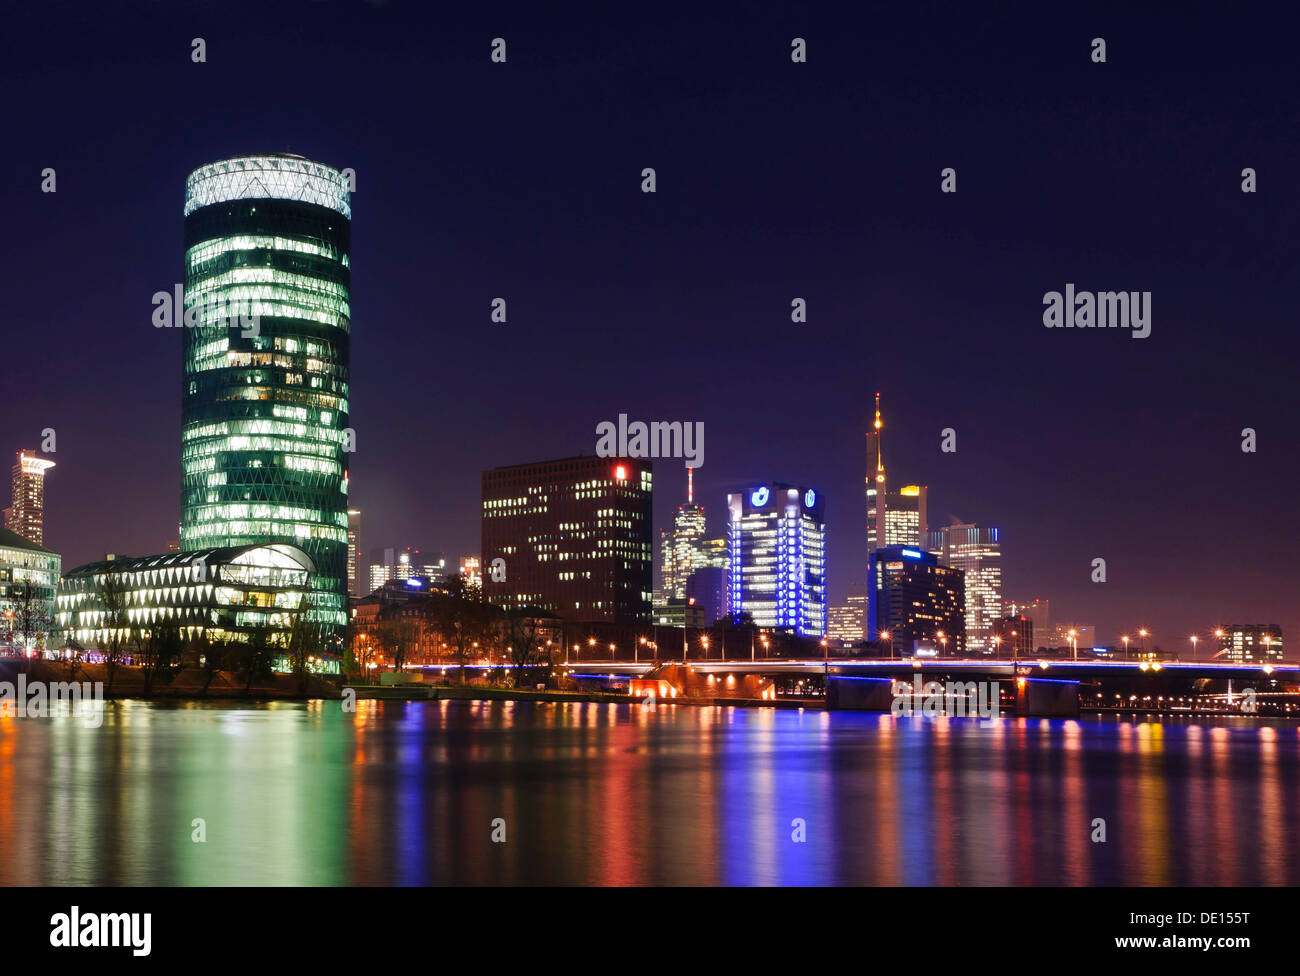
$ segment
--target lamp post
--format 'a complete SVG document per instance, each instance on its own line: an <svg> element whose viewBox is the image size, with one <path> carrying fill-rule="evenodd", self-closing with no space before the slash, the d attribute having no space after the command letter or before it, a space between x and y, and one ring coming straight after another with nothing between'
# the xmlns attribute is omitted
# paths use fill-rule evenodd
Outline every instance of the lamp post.
<svg viewBox="0 0 1300 976"><path fill-rule="evenodd" d="M1126 661L1129 659L1128 648L1129 641L1130 639L1128 635L1125 635L1121 638L1124 645L1124 656Z"/></svg>
<svg viewBox="0 0 1300 976"><path fill-rule="evenodd" d="M1072 648L1072 659L1077 662L1077 631L1072 627L1068 632Z"/></svg>
<svg viewBox="0 0 1300 976"><path fill-rule="evenodd" d="M1139 629L1139 635L1142 640L1142 657L1146 658L1146 644L1145 640L1149 632L1144 628Z"/></svg>
<svg viewBox="0 0 1300 976"><path fill-rule="evenodd" d="M1197 661L1197 643L1198 639L1197 635L1193 634L1190 639L1192 645L1193 657L1193 662Z"/></svg>

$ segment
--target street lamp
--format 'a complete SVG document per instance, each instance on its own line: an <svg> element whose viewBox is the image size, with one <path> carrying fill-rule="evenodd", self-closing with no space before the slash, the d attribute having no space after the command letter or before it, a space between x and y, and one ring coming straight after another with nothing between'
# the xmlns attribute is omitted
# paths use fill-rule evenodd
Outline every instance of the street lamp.
<svg viewBox="0 0 1300 976"><path fill-rule="evenodd" d="M615 651L616 647L614 643L610 643L609 647L611 652L611 662L615 661Z"/></svg>
<svg viewBox="0 0 1300 976"><path fill-rule="evenodd" d="M1077 661L1077 632L1075 629L1071 628L1068 632L1072 647L1073 655L1073 660Z"/></svg>
<svg viewBox="0 0 1300 976"><path fill-rule="evenodd" d="M703 656L706 661L708 656L709 639L707 633L700 638L703 651Z"/></svg>
<svg viewBox="0 0 1300 976"><path fill-rule="evenodd" d="M1198 637L1194 633L1190 638L1192 646L1193 654L1193 662L1197 661L1197 656L1196 652Z"/></svg>
<svg viewBox="0 0 1300 976"><path fill-rule="evenodd" d="M1129 658L1128 651L1128 645L1130 639L1128 635L1125 635L1121 638L1124 645L1124 654L1126 662Z"/></svg>
<svg viewBox="0 0 1300 976"><path fill-rule="evenodd" d="M1146 648L1145 639L1148 635L1149 632L1144 628L1139 630L1139 635L1142 640L1142 655L1144 659L1146 656Z"/></svg>
<svg viewBox="0 0 1300 976"><path fill-rule="evenodd" d="M894 655L894 649L891 635L888 630L882 630L879 635L880 639L884 640L889 642L890 652L890 658L892 659Z"/></svg>

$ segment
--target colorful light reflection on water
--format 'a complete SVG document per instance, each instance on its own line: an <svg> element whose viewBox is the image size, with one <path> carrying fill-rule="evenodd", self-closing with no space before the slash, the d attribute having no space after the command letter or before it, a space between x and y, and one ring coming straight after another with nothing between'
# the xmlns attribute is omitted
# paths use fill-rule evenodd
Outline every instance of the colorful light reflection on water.
<svg viewBox="0 0 1300 976"><path fill-rule="evenodd" d="M1161 724L1094 716L1077 721L902 718L866 713L570 703L450 702L361 702L351 715L336 702L249 705L110 703L101 729L70 719L0 718L0 884L318 885L349 884L1067 884L1297 884L1300 874L1300 727L1245 720ZM505 820L506 843L492 843L493 820ZM1106 843L1092 842L1097 817L1106 821ZM196 817L205 821L206 843L192 841ZM794 842L800 820L807 842Z"/></svg>

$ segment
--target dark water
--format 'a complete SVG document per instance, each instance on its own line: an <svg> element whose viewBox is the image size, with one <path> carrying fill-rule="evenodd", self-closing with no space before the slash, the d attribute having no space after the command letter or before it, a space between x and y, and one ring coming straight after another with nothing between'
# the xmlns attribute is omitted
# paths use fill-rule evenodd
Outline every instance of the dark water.
<svg viewBox="0 0 1300 976"><path fill-rule="evenodd" d="M170 705L111 703L100 729L76 719L0 718L0 882L8 884L149 884L182 885L511 883L672 884L1297 884L1300 876L1300 727L1233 719L1216 724L1158 724L1092 717L1077 721L894 718L875 714L585 704L360 702L352 715L338 704ZM1106 843L1092 843L1094 817L1106 820ZM495 818L505 818L506 843L491 842ZM192 842L195 817L206 823L206 843ZM806 843L792 841L795 819L805 822Z"/></svg>

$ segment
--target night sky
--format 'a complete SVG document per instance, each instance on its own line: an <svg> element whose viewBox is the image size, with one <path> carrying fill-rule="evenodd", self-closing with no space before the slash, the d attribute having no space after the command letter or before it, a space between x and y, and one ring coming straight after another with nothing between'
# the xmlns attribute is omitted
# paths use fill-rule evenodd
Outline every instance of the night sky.
<svg viewBox="0 0 1300 976"><path fill-rule="evenodd" d="M743 4L715 17L660 3L547 8L402 2L54 4L7 10L1 62L7 105L1 188L7 228L0 448L6 478L14 451L57 429L57 466L47 478L46 540L69 568L107 553L163 552L179 522L181 334L151 327L151 296L181 280L183 181L196 165L236 154L286 150L355 172L352 269L352 504L363 509L362 549L410 544L456 557L479 549L479 472L494 466L593 452L601 420L704 421L706 450L695 488L719 533L726 489L757 479L818 487L828 503L831 598L865 577L864 436L875 391L883 393L890 482L928 484L932 527L956 518L1003 529L1006 597L1051 599L1054 620L1096 624L1108 640L1145 624L1163 647L1187 651L1187 634L1232 621L1280 622L1289 646L1299 637L1295 500L1297 473L1295 232L1300 168L1294 35L1263 10L1217 4L1133 14L1125 4L893 8ZM1044 292L1077 289L1152 291L1153 334L1043 328ZM686 492L681 461L656 461L656 536ZM790 62L791 38L807 38L808 64ZM490 300L507 298L509 322L490 323ZM657 169L658 193L640 192L642 167ZM808 300L808 323L789 321L794 296ZM507 39L508 63L490 62L490 40ZM1108 560L1108 583L1090 582L1092 558ZM958 193L940 193L942 168L956 168ZM207 64L190 62L191 38L207 40ZM1259 193L1241 193L1242 168L1257 170ZM958 452L940 453L942 428L956 428ZM1107 64L1091 62L1091 38L1106 38ZM57 169L57 193L39 191L44 167ZM1245 426L1258 430L1258 453L1241 452Z"/></svg>

